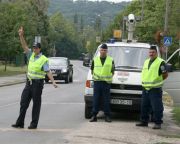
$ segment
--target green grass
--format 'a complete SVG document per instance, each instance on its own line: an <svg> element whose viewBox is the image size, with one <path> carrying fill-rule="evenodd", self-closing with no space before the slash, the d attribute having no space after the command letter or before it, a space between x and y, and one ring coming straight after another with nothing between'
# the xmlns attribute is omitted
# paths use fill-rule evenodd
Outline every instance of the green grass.
<svg viewBox="0 0 180 144"><path fill-rule="evenodd" d="M4 65L0 65L0 77L9 76L20 74L22 74L26 72L27 66L20 67L16 67L12 65L8 65L6 71L4 71L4 67L6 67Z"/></svg>
<svg viewBox="0 0 180 144"><path fill-rule="evenodd" d="M180 106L176 106L178 107L174 107L173 112L173 117L176 121L179 126L180 126Z"/></svg>

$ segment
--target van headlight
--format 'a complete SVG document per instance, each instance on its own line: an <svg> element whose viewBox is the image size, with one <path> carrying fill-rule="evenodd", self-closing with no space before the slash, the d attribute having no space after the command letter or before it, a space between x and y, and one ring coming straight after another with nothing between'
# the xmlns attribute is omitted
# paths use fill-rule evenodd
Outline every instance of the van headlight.
<svg viewBox="0 0 180 144"><path fill-rule="evenodd" d="M62 68L62 73L66 73L67 71L68 70L64 68L63 70Z"/></svg>

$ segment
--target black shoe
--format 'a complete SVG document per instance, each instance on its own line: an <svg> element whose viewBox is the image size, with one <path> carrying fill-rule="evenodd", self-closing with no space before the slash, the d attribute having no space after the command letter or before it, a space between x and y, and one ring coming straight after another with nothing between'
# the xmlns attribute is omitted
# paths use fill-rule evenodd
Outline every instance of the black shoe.
<svg viewBox="0 0 180 144"><path fill-rule="evenodd" d="M10 125L14 128L24 128L24 125L14 124Z"/></svg>
<svg viewBox="0 0 180 144"><path fill-rule="evenodd" d="M37 129L37 126L33 126L31 125L27 128L30 129Z"/></svg>
<svg viewBox="0 0 180 144"><path fill-rule="evenodd" d="M148 123L142 122L138 123L137 122L136 126L143 127L148 127Z"/></svg>
<svg viewBox="0 0 180 144"><path fill-rule="evenodd" d="M154 129L161 129L161 124L153 124L155 125L151 128Z"/></svg>
<svg viewBox="0 0 180 144"><path fill-rule="evenodd" d="M108 116L105 117L105 122L112 122L110 117Z"/></svg>
<svg viewBox="0 0 180 144"><path fill-rule="evenodd" d="M90 120L89 122L97 122L97 117L95 116L93 116Z"/></svg>

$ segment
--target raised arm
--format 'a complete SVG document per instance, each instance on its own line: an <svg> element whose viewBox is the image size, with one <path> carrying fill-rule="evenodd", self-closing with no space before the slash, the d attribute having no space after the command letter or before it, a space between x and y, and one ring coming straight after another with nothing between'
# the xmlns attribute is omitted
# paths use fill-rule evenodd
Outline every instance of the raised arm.
<svg viewBox="0 0 180 144"><path fill-rule="evenodd" d="M24 49L24 50L26 54L29 50L29 49L26 42L24 38L24 31L22 25L18 31L21 44L23 49Z"/></svg>

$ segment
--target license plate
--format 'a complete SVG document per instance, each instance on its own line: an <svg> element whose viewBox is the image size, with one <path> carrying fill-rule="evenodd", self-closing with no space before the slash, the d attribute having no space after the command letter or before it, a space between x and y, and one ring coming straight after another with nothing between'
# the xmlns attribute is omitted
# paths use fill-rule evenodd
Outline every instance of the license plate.
<svg viewBox="0 0 180 144"><path fill-rule="evenodd" d="M55 73L51 75L56 76L58 75Z"/></svg>
<svg viewBox="0 0 180 144"><path fill-rule="evenodd" d="M132 105L132 100L127 100L115 99L111 99L110 103L113 104L126 105Z"/></svg>

